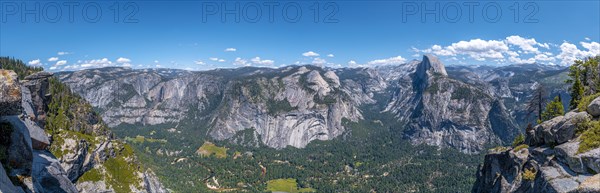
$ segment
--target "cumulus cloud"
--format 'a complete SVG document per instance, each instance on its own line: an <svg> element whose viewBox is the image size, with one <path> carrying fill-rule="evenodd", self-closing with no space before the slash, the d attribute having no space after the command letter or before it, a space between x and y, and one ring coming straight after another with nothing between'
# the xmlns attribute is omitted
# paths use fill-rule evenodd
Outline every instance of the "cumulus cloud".
<svg viewBox="0 0 600 193"><path fill-rule="evenodd" d="M406 59L400 56L395 56L397 57L393 57L385 59L379 59L368 62L367 64L371 66L384 65L393 65L402 64L406 62Z"/></svg>
<svg viewBox="0 0 600 193"><path fill-rule="evenodd" d="M59 58L57 57L52 57L47 60L50 62L58 61Z"/></svg>
<svg viewBox="0 0 600 193"><path fill-rule="evenodd" d="M318 58L314 58L312 62L312 64L319 65L323 65L327 63L328 62L324 59L320 58L316 57Z"/></svg>
<svg viewBox="0 0 600 193"><path fill-rule="evenodd" d="M198 60L194 61L195 64L200 65L205 65L205 62L204 62L200 60Z"/></svg>
<svg viewBox="0 0 600 193"><path fill-rule="evenodd" d="M131 60L127 58L120 57L115 61L118 63L130 63L131 61Z"/></svg>
<svg viewBox="0 0 600 193"><path fill-rule="evenodd" d="M272 60L261 60L261 58L260 57L256 57L251 59L251 62L258 65L273 65L274 63L274 61Z"/></svg>
<svg viewBox="0 0 600 193"><path fill-rule="evenodd" d="M218 61L219 59L220 58L212 57L210 58L209 59L209 60L214 61Z"/></svg>
<svg viewBox="0 0 600 193"><path fill-rule="evenodd" d="M55 65L55 66L59 66L67 64L67 61L65 60L59 60L61 61L57 61Z"/></svg>
<svg viewBox="0 0 600 193"><path fill-rule="evenodd" d="M59 56L71 54L72 53L68 52L60 51L62 52L58 52L57 55L59 55Z"/></svg>
<svg viewBox="0 0 600 193"><path fill-rule="evenodd" d="M251 64L246 60L239 57L237 57L234 61L233 65L234 64L235 65L246 66L250 66Z"/></svg>
<svg viewBox="0 0 600 193"><path fill-rule="evenodd" d="M508 44L517 46L526 53L536 53L536 54L540 52L537 47L534 46L539 45L540 45L544 47L548 47L548 45L546 44L540 44L533 38L529 39L514 35L506 38L506 41Z"/></svg>
<svg viewBox="0 0 600 193"><path fill-rule="evenodd" d="M223 51L228 52L234 52L238 50L235 48L227 48Z"/></svg>
<svg viewBox="0 0 600 193"><path fill-rule="evenodd" d="M327 57L332 57L330 58L336 57L332 54L328 54Z"/></svg>
<svg viewBox="0 0 600 193"><path fill-rule="evenodd" d="M302 55L306 57L315 57L319 56L319 54L312 51L309 51L302 54Z"/></svg>
<svg viewBox="0 0 600 193"><path fill-rule="evenodd" d="M35 65L33 66L37 65L40 65L41 64L41 60L39 59L34 59L36 60L32 60L27 63L30 65Z"/></svg>
<svg viewBox="0 0 600 193"><path fill-rule="evenodd" d="M106 58L101 58L103 59L87 60L81 62L83 63L79 66L82 68L88 68L92 67L96 68L99 67L103 67L112 66L114 63Z"/></svg>
<svg viewBox="0 0 600 193"><path fill-rule="evenodd" d="M587 50L582 50L578 49L576 45L567 42L563 42L560 46L561 53L556 56L556 57L560 59L562 65L568 65L573 64L575 60L582 59L586 57L591 57L595 56L600 55L600 44L597 42L580 42L581 46Z"/></svg>

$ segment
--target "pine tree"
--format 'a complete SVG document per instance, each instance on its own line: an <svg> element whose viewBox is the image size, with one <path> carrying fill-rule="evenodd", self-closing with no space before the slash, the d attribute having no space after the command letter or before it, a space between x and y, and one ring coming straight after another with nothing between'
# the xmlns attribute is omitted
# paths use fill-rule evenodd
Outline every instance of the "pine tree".
<svg viewBox="0 0 600 193"><path fill-rule="evenodd" d="M575 69L574 72L573 80L573 84L571 88L571 94L570 92L571 98L569 105L570 110L571 109L575 109L580 101L584 94L584 86L581 81L580 78L580 71L579 69ZM574 66L570 67L573 68Z"/></svg>
<svg viewBox="0 0 600 193"><path fill-rule="evenodd" d="M528 103L527 112L527 116L528 120L529 118L535 111L536 119L540 121L544 107L546 103L546 96L547 94L545 88L540 83L536 88L532 97Z"/></svg>
<svg viewBox="0 0 600 193"><path fill-rule="evenodd" d="M552 101L547 105L545 110L542 115L542 121L550 120L551 119L555 117L564 115L564 109L560 95L558 96L556 96L553 101Z"/></svg>

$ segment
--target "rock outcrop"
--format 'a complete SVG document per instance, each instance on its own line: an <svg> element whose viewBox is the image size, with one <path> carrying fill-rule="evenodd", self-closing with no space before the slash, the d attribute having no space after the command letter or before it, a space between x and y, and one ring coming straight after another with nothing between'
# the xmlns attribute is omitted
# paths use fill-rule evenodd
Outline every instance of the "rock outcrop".
<svg viewBox="0 0 600 193"><path fill-rule="evenodd" d="M124 144L117 142L90 110L75 109L73 113L83 120L74 121L79 124L71 124L71 128L57 128L53 133L52 140L43 128L47 118L48 108L51 98L49 91L49 78L53 75L46 72L39 72L25 77L24 81L18 81L13 71L0 70L1 75L0 90L2 112L0 116L1 136L1 148L7 151L0 151L7 160L2 160L2 164L11 170L7 174L2 167L0 173L0 192L115 192L115 187L111 184L96 179L92 182L78 179L92 169L99 168L105 170L104 162L110 159L119 159L128 160L120 163L127 163L129 168L133 168L134 156L130 150L125 153L118 154L117 151L123 152ZM132 172L138 181L137 185L132 183L130 188L132 192L167 192L162 186L153 173L144 174L133 169ZM103 188L90 188L89 184L104 184ZM53 154L49 149L59 154ZM19 184L12 184L16 180ZM79 105L85 107L85 103Z"/></svg>
<svg viewBox="0 0 600 193"><path fill-rule="evenodd" d="M0 116L12 115L16 115L20 114L22 110L21 108L21 92L20 85L17 78L17 74L13 71L5 70L0 69Z"/></svg>
<svg viewBox="0 0 600 193"><path fill-rule="evenodd" d="M569 112L564 116L560 116L544 122L527 131L525 143L514 148L506 147L499 147L491 150L485 157L485 162L477 174L477 180L473 188L473 192L515 192L536 193L546 192L559 193L582 192L600 192L600 148L593 149L580 152L581 137L579 136L582 131L578 131L583 123L598 119L598 116L594 116L585 112Z"/></svg>

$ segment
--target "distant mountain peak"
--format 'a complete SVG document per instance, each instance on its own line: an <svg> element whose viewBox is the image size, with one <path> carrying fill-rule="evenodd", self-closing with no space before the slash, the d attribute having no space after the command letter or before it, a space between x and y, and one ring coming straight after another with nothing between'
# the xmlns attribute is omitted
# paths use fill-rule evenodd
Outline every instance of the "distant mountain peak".
<svg viewBox="0 0 600 193"><path fill-rule="evenodd" d="M445 69L445 67L439 60L436 56L429 54L425 54L421 63L420 66L422 66L422 69L427 70L425 71L430 70L435 73L438 73L442 75L447 76L448 75Z"/></svg>

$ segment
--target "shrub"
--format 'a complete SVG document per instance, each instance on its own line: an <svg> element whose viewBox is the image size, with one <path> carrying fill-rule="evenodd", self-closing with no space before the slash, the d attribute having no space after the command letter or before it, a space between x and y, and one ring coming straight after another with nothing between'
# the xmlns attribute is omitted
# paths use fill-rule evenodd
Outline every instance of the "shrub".
<svg viewBox="0 0 600 193"><path fill-rule="evenodd" d="M520 135L516 136L512 144L512 146L513 148L524 143L525 137L523 134L518 134Z"/></svg>
<svg viewBox="0 0 600 193"><path fill-rule="evenodd" d="M536 169L531 168L533 169L525 169L522 175L524 177L522 178L528 181L532 181L536 179L535 178L537 173L538 172L534 170Z"/></svg>
<svg viewBox="0 0 600 193"><path fill-rule="evenodd" d="M598 121L590 121L591 128L588 129L584 131L580 138L581 142L578 151L578 153L582 153L600 147L600 122Z"/></svg>
<svg viewBox="0 0 600 193"><path fill-rule="evenodd" d="M528 148L530 147L526 144L522 144L518 146L513 149L514 152L517 152L523 149Z"/></svg>
<svg viewBox="0 0 600 193"><path fill-rule="evenodd" d="M581 112L583 112L587 110L587 108L589 105L595 98L600 97L600 93L595 93L597 94L582 97L582 98L579 102L577 106L577 109Z"/></svg>

